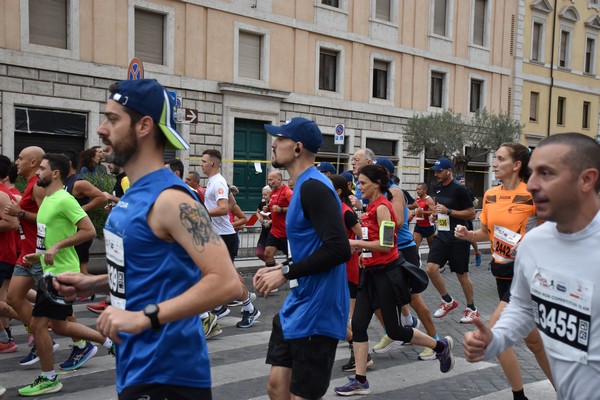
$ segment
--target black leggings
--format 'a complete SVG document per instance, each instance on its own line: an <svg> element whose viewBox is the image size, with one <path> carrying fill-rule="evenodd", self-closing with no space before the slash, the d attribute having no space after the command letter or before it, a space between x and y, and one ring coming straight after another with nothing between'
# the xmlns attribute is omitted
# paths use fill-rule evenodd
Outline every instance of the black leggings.
<svg viewBox="0 0 600 400"><path fill-rule="evenodd" d="M411 342L414 333L412 328L403 326L401 322L401 306L394 304L394 292L385 272L379 272L373 273L363 272L364 276L364 281L362 286L357 293L354 313L352 317L352 330L354 342L368 342L368 337L367 330L372 317L374 309L381 308L382 315L386 332L389 337L394 340L400 340L404 342ZM375 288L374 293L369 294L368 287ZM378 304L373 304L373 297Z"/></svg>

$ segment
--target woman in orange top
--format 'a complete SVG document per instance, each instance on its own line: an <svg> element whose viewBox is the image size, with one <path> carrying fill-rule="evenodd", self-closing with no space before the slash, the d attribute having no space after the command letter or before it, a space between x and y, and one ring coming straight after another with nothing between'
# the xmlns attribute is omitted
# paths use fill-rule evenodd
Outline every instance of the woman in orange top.
<svg viewBox="0 0 600 400"><path fill-rule="evenodd" d="M510 288L513 276L515 252L519 242L529 226L537 224L536 211L531 194L526 190L526 182L529 175L528 165L530 149L518 143L503 143L497 151L492 167L497 179L502 179L503 185L487 190L484 196L482 212L480 216L481 228L476 231L468 231L465 226L457 225L455 232L455 237L470 241L490 241L492 255L491 270L496 279L498 293L500 301L489 322L489 327L493 326L510 299ZM526 399L523 392L523 384L516 355L511 348L502 353L498 358L513 391L514 399ZM533 351L540 366L548 377L552 381L549 365L538 330L534 329L526 340L527 346Z"/></svg>

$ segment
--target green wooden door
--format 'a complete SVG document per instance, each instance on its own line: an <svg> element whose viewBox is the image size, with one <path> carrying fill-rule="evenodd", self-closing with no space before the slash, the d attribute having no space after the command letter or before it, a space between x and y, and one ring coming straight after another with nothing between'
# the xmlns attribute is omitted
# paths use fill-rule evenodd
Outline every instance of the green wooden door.
<svg viewBox="0 0 600 400"><path fill-rule="evenodd" d="M240 192L236 197L237 202L244 212L255 212L261 198L261 192L266 183L266 169L268 165L263 163L261 165L262 173L257 173L253 161L260 161L267 160L267 134L263 126L265 122L242 119L235 119L234 136L234 170L233 183L239 188Z"/></svg>

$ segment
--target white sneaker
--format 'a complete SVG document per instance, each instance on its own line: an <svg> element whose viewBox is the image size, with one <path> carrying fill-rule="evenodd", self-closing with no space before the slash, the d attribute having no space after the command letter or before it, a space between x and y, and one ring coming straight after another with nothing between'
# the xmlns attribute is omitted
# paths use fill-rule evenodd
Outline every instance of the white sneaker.
<svg viewBox="0 0 600 400"><path fill-rule="evenodd" d="M472 324L474 319L480 318L480 314L477 309L473 310L467 307L464 311L463 313L463 317L460 319L460 323L467 324Z"/></svg>

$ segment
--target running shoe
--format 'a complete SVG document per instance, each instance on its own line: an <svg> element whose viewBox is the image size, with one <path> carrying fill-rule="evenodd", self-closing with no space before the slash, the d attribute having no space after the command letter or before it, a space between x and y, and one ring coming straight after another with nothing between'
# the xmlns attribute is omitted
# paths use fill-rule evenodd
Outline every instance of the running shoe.
<svg viewBox="0 0 600 400"><path fill-rule="evenodd" d="M202 319L203 327L206 339L209 339L218 335L222 334L222 331L217 321L218 321L217 317L213 314L209 312L207 318Z"/></svg>
<svg viewBox="0 0 600 400"><path fill-rule="evenodd" d="M455 362L453 353L453 349L454 345L452 337L447 336L443 338L442 337L441 341L444 345L442 352L436 354L436 358L440 361L440 370L442 373L446 373L450 371L454 366L454 362Z"/></svg>
<svg viewBox="0 0 600 400"><path fill-rule="evenodd" d="M95 355L98 349L97 346L93 345L90 341L86 341L86 344L84 348L80 348L76 345L72 345L73 349L71 354L67 360L59 365L62 370L67 371L71 371L76 369L80 367Z"/></svg>
<svg viewBox="0 0 600 400"><path fill-rule="evenodd" d="M351 356L351 357L347 364L346 364L342 366L342 370L345 372L351 372L356 370L355 360L353 352L352 351ZM369 353L367 356L367 368L370 368L374 363L373 359L371 357Z"/></svg>
<svg viewBox="0 0 600 400"><path fill-rule="evenodd" d="M345 396L362 395L366 395L371 394L371 389L370 391L368 380L365 381L365 383L361 383L353 377L348 377L349 382L342 386L335 388L334 391L339 395Z"/></svg>
<svg viewBox="0 0 600 400"><path fill-rule="evenodd" d="M255 307L253 312L251 312L243 310L242 313L242 320L235 325L239 328L250 328L258 317L260 317L261 314L259 310Z"/></svg>
<svg viewBox="0 0 600 400"><path fill-rule="evenodd" d="M17 348L17 346L13 339L12 338L6 343L0 343L0 353L12 353L16 352Z"/></svg>
<svg viewBox="0 0 600 400"><path fill-rule="evenodd" d="M108 354L116 358L116 348L114 342L109 350L108 348L107 350Z"/></svg>
<svg viewBox="0 0 600 400"><path fill-rule="evenodd" d="M97 314L101 314L110 304L105 301L100 301L99 303L95 304L90 304L86 306L87 309L92 312Z"/></svg>
<svg viewBox="0 0 600 400"><path fill-rule="evenodd" d="M380 354L385 353L397 347L399 347L403 345L403 341L398 341L391 339L387 334L383 334L385 335L381 338L380 342L373 347L373 352Z"/></svg>
<svg viewBox="0 0 600 400"><path fill-rule="evenodd" d="M243 301L239 300L235 300L227 304L227 307L235 307L243 305Z"/></svg>
<svg viewBox="0 0 600 400"><path fill-rule="evenodd" d="M60 382L57 375L51 380L44 376L45 375L40 375L33 383L18 390L19 395L29 397L52 393L60 391L63 385Z"/></svg>
<svg viewBox="0 0 600 400"><path fill-rule="evenodd" d="M220 319L230 314L230 310L225 306L223 306L219 308L212 311L213 314L219 319Z"/></svg>
<svg viewBox="0 0 600 400"><path fill-rule="evenodd" d="M420 360L427 361L434 360L436 359L436 355L433 349L431 349L427 347L426 346L420 354L419 352L418 359Z"/></svg>
<svg viewBox="0 0 600 400"><path fill-rule="evenodd" d="M479 252L478 251L475 255L475 263L478 268L481 265L482 261L481 253Z"/></svg>
<svg viewBox="0 0 600 400"><path fill-rule="evenodd" d="M4 395L6 393L7 389L1 386L0 387L0 396Z"/></svg>
<svg viewBox="0 0 600 400"><path fill-rule="evenodd" d="M19 361L20 365L25 366L33 365L39 361L39 356L38 354L35 346L34 345L28 355L24 357ZM53 352L54 352L60 347L57 343L53 342Z"/></svg>
<svg viewBox="0 0 600 400"><path fill-rule="evenodd" d="M441 318L446 316L450 311L454 309L458 306L458 302L457 301L453 299L450 303L445 302L442 298L442 302L440 304L439 308L435 311L434 316L436 318Z"/></svg>
<svg viewBox="0 0 600 400"><path fill-rule="evenodd" d="M474 319L479 318L480 314L477 309L473 310L472 310L468 307L464 310L463 315L464 316L460 319L460 323L467 324L472 324Z"/></svg>

